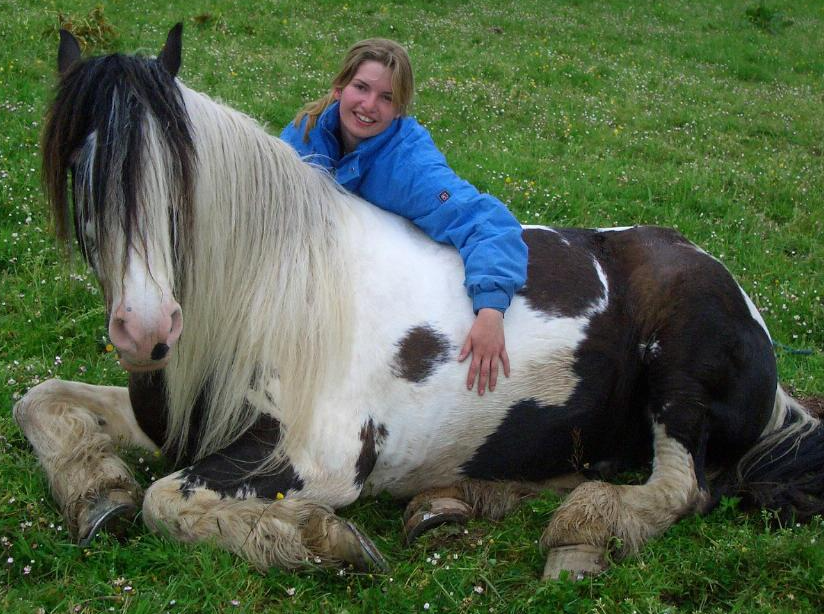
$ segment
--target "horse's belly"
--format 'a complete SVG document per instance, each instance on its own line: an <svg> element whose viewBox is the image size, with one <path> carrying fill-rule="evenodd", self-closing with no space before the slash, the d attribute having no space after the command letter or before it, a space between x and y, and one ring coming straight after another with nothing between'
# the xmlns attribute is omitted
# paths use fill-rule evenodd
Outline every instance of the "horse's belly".
<svg viewBox="0 0 824 614"><path fill-rule="evenodd" d="M429 421L430 428L424 428L423 419L417 424L404 423L394 421L387 426L388 436L379 454L373 470L364 486L365 493L372 494L386 491L397 497L411 496L428 488L451 484L462 478L462 467L470 460L489 435L493 433L504 418L506 412L499 408L472 408L464 406L456 406L439 420Z"/></svg>
<svg viewBox="0 0 824 614"><path fill-rule="evenodd" d="M499 376L497 389L482 396L464 387L469 364L450 361L442 365L422 384L394 383L395 393L376 401L380 406L376 417L384 426L387 433L373 470L364 487L370 493L386 491L398 497L409 496L426 489L450 484L467 477L486 479L540 479L568 471L570 425L589 412L570 411L568 404L581 381L575 370L575 352L585 337L586 320L582 318L538 318L517 300L507 314L507 341L511 364L511 378ZM489 453L498 460L490 466L483 458Z"/></svg>

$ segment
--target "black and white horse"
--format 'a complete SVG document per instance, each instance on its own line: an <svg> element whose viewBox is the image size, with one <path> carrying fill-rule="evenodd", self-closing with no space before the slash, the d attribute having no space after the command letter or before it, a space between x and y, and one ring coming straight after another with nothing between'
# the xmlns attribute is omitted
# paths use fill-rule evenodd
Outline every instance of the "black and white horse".
<svg viewBox="0 0 824 614"><path fill-rule="evenodd" d="M463 266L455 249L431 242L411 224L340 190L334 182L249 118L176 81L181 55L181 29L174 28L157 60L118 55L82 60L74 37L62 31L58 58L60 81L43 138L44 176L59 234L67 239L70 227L102 286L108 307L110 336L131 379L128 389L51 380L31 390L13 410L48 475L52 490L77 538L86 542L110 519L142 509L147 526L185 541L214 540L262 567L349 562L362 567L384 563L369 539L333 512L364 494L383 492L409 499L406 529L413 536L443 520L502 515L523 496L552 485L574 489L551 520L541 541L549 549L546 576L602 570L608 543L629 554L686 514L707 510L722 494L747 491L756 502L804 515L821 512L823 440L820 424L779 388L769 333L755 307L721 264L672 230L648 227L607 230L523 229L530 252L528 280L507 313L505 324L512 375L483 397L467 390L456 354L474 318L462 286ZM162 451L180 467L142 493L115 449L118 442ZM579 473L646 466L652 460L652 474L643 486L586 481Z"/></svg>

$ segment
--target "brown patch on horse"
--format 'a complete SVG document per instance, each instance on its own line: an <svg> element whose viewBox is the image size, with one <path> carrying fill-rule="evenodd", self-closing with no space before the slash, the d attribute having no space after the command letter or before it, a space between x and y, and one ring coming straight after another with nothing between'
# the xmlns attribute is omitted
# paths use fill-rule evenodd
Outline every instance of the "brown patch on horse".
<svg viewBox="0 0 824 614"><path fill-rule="evenodd" d="M743 322L751 318L747 305L738 286L730 282L729 274L722 264L698 248L675 230L651 226L641 226L621 231L600 233L599 257L614 290L626 306L624 313L630 318L636 338L638 357L646 366L666 355L672 358L673 348L691 347L700 336L708 334L719 321L711 315L717 313L727 314ZM695 309L706 315L696 320ZM747 362L748 356L742 355L738 358L743 363ZM683 357L687 363L690 357Z"/></svg>
<svg viewBox="0 0 824 614"><path fill-rule="evenodd" d="M683 300L687 297L700 296L712 290L712 296L718 296L718 290L729 276L722 265L703 253L676 231L657 227L636 227L625 231L604 233L603 246L607 257L605 261L617 279L616 285L625 291L632 307L633 318L641 325L641 343L653 345L652 334L659 329L660 323L684 318ZM747 309L738 289L724 300L734 301L743 310Z"/></svg>
<svg viewBox="0 0 824 614"><path fill-rule="evenodd" d="M594 231L568 233L561 231L538 229L525 229L522 236L528 247L529 257L526 285L517 293L524 297L531 308L553 317L575 317L581 315L596 304L604 295L605 289L596 269L592 252L578 238L593 235Z"/></svg>
<svg viewBox="0 0 824 614"><path fill-rule="evenodd" d="M362 443L362 447L361 452L356 462L356 470L355 485L362 486L373 469L377 459L379 449L389 434L384 424L380 424L376 427L371 417L368 421L361 429L359 437Z"/></svg>
<svg viewBox="0 0 824 614"><path fill-rule="evenodd" d="M448 361L451 346L447 337L428 324L412 327L404 337L397 343L398 349L392 364L392 373L396 376L414 383L421 383L432 374L437 366Z"/></svg>

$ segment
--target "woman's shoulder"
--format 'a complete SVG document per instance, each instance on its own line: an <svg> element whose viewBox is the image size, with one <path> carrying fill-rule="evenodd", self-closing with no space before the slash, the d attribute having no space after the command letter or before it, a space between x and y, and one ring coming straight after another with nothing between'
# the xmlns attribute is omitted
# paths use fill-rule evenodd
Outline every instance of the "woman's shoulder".
<svg viewBox="0 0 824 614"><path fill-rule="evenodd" d="M399 117L399 124L395 139L396 151L405 159L407 164L424 164L434 160L439 161L442 155L433 140L428 130L416 119L410 116Z"/></svg>
<svg viewBox="0 0 824 614"><path fill-rule="evenodd" d="M431 136L428 131L415 117L409 116L403 116L399 118L400 128L400 132L403 136L404 139L418 139L431 140Z"/></svg>
<svg viewBox="0 0 824 614"><path fill-rule="evenodd" d="M333 136L336 129L335 122L337 115L332 108L335 105L329 105L315 120L307 133L307 126L312 119L311 115L304 113L299 114L282 129L280 138L290 144L302 155L307 155L317 153L329 156L338 150L338 145Z"/></svg>
<svg viewBox="0 0 824 614"><path fill-rule="evenodd" d="M305 129L305 125L307 120L307 116L304 116L299 122L295 119L290 120L283 128L280 134L280 138L290 143L302 139L298 139L299 136L302 136Z"/></svg>

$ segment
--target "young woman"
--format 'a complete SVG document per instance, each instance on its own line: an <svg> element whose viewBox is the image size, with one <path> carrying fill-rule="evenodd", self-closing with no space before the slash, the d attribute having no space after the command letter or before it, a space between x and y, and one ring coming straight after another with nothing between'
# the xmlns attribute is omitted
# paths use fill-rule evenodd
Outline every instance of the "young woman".
<svg viewBox="0 0 824 614"><path fill-rule="evenodd" d="M520 225L500 201L479 191L454 173L424 127L407 115L414 91L414 80L410 61L404 48L392 40L369 39L357 43L349 49L327 95L306 105L283 131L281 137L312 162L328 169L342 186L380 207L408 218L437 242L453 244L459 251L465 265L465 284L477 316L458 357L459 362L472 355L466 387L472 389L477 378L479 395L495 389L500 361L505 375L509 377L509 361L505 347L503 316L514 294L526 279L527 248L522 239Z"/></svg>

